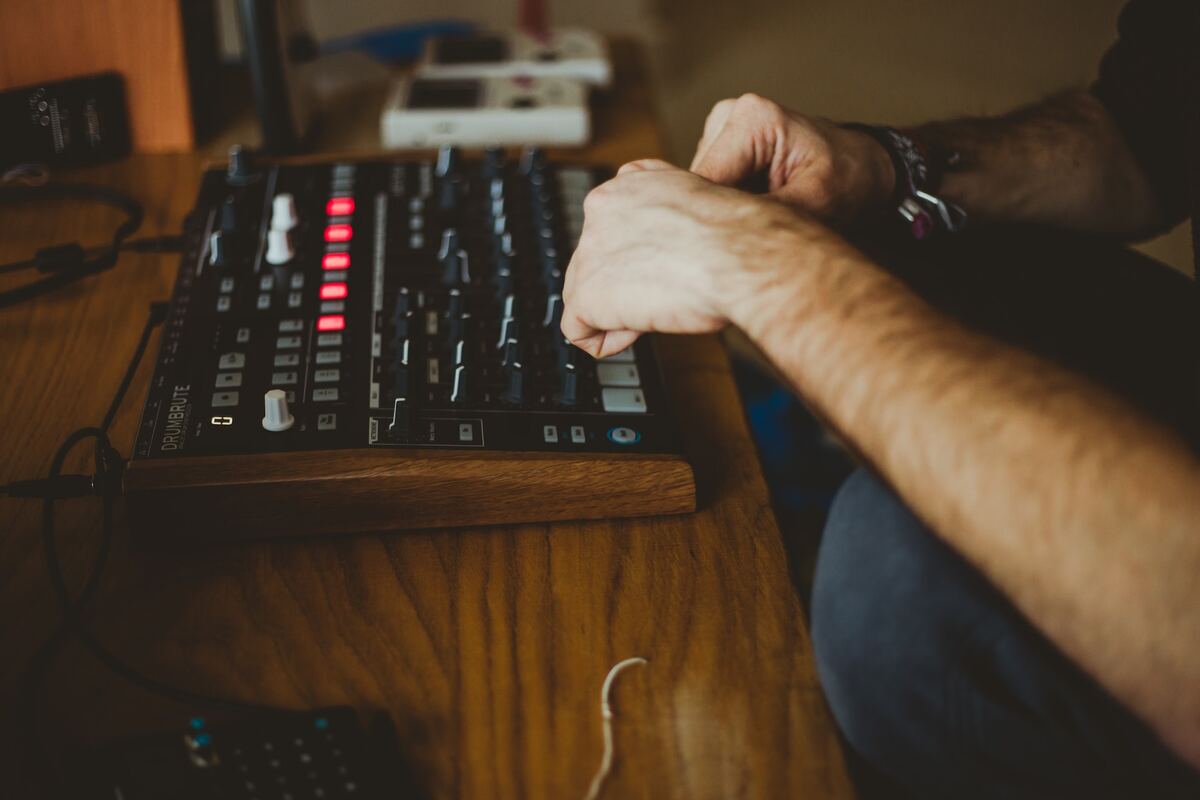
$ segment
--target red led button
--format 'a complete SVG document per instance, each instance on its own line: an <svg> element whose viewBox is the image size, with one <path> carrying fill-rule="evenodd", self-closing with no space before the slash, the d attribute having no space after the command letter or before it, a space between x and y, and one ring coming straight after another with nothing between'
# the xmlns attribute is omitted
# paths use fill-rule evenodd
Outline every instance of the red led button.
<svg viewBox="0 0 1200 800"><path fill-rule="evenodd" d="M347 242L353 237L353 231L351 225L347 224L332 224L325 227L324 238L326 242Z"/></svg>
<svg viewBox="0 0 1200 800"><path fill-rule="evenodd" d="M327 216L344 216L353 214L355 210L355 200L351 197L336 197L331 199L327 202L326 209Z"/></svg>
<svg viewBox="0 0 1200 800"><path fill-rule="evenodd" d="M325 300L337 300L346 298L348 291L346 282L333 282L324 284L320 288L320 299Z"/></svg>
<svg viewBox="0 0 1200 800"><path fill-rule="evenodd" d="M321 332L342 331L345 327L345 319L343 315L327 315L318 317L317 324L317 330Z"/></svg>
<svg viewBox="0 0 1200 800"><path fill-rule="evenodd" d="M347 269L350 265L350 257L349 253L339 252L334 253L327 253L323 256L322 263L323 270L338 270Z"/></svg>

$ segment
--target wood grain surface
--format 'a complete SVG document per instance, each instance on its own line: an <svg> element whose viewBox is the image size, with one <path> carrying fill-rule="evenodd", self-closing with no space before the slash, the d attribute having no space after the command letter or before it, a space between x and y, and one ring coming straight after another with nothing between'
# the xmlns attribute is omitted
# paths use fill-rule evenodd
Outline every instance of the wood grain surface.
<svg viewBox="0 0 1200 800"><path fill-rule="evenodd" d="M602 753L598 690L614 662L638 654L650 662L624 673L614 690L616 766L603 798L823 798L852 796L840 747L818 685L801 608L789 580L783 547L724 351L715 337L662 339L660 351L699 486L699 512L681 516L247 543L162 551L134 547L123 520L90 618L99 638L145 674L210 693L293 707L341 704L390 715L398 730L399 761L412 775L415 797L582 798ZM0 482L42 474L66 432L99 421L139 335L149 302L169 296L175 258L128 254L115 271L0 316ZM0 499L0 698L7 722L0 726L0 771L9 787L31 768L19 744L33 733L12 715L19 673L57 618L39 542L40 503ZM136 688L109 674L78 646L70 643L49 674L37 705L37 734L62 765L69 749L135 732L177 728L190 710ZM71 177L121 187L146 203L145 235L177 230L197 188L201 155L143 156ZM39 245L78 238L99 243L117 219L106 210L67 204L0 209L0 261L25 256ZM659 152L648 92L622 57L618 90L604 102L597 129L601 140L583 156L614 163ZM77 585L99 539L97 500L62 502L57 520L69 579ZM113 428L115 445L130 448L152 366L147 358ZM88 469L86 446L69 458L68 470Z"/></svg>
<svg viewBox="0 0 1200 800"><path fill-rule="evenodd" d="M683 458L669 455L595 454L590 458L568 453L509 453L436 450L384 451L366 449L252 454L233 459L218 456L133 461L124 474L124 493L133 535L156 542L394 531L406 529L612 518L687 513L696 509L692 467Z"/></svg>

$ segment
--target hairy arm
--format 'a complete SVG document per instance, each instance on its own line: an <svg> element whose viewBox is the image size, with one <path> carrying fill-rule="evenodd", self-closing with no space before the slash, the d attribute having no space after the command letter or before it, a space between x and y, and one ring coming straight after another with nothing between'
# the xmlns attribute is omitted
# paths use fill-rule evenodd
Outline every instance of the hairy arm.
<svg viewBox="0 0 1200 800"><path fill-rule="evenodd" d="M1078 91L1062 94L1002 116L929 123L910 132L932 150L959 154L957 165L947 171L936 193L966 209L972 223L1029 223L1127 239L1145 238L1181 220L1185 209L1176 178L1182 174L1182 167L1158 157L1153 175L1144 168L1145 142L1139 160L1108 105L1091 92ZM794 112L755 94L719 101L709 115L691 167L695 173L717 183L733 186L755 174L766 176L769 195L837 227L853 227L880 213L893 213L889 201L896 177L884 149L868 135Z"/></svg>
<svg viewBox="0 0 1200 800"><path fill-rule="evenodd" d="M1039 629L1145 721L1184 759L1200 768L1200 552L1200 461L1172 435L1100 388L1035 357L969 331L934 311L904 286L825 230L808 225L776 234L791 242L773 251L794 254L791 262L760 271L729 317L757 341L803 396L861 452L935 531L987 575Z"/></svg>
<svg viewBox="0 0 1200 800"><path fill-rule="evenodd" d="M967 209L973 221L992 223L1032 223L1128 239L1147 237L1178 221L1179 213L1163 208L1146 174L1105 105L1091 92L1080 91L1063 94L999 117L938 122L919 127L912 132L917 139L939 150L958 152L962 162L947 172L939 190L944 197Z"/></svg>
<svg viewBox="0 0 1200 800"><path fill-rule="evenodd" d="M701 333L735 323L757 343L807 402L865 457L934 531L982 571L1038 629L1144 721L1180 756L1200 768L1200 506L1200 461L1179 439L1105 390L1046 361L971 331L937 312L900 282L828 229L775 200L744 194L659 161L627 163L615 178L588 194L583 234L566 274L562 333L597 358L625 349L642 331Z"/></svg>
<svg viewBox="0 0 1200 800"><path fill-rule="evenodd" d="M1145 722L1180 756L1200 768L1200 460L1178 438L1102 388L1039 358L976 333L944 316L834 233L778 202L719 186L661 162L634 162L588 196L583 234L567 271L562 329L567 338L599 358L618 352L644 331L701 332L737 324L759 345L807 402L865 457L934 531L985 574L1037 628Z"/></svg>

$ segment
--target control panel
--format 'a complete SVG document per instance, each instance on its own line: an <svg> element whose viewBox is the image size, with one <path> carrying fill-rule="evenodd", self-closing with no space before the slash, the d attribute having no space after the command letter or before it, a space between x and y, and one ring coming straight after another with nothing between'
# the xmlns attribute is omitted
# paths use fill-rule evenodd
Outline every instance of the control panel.
<svg viewBox="0 0 1200 800"><path fill-rule="evenodd" d="M564 273L583 226L582 199L607 173L594 167L552 163L535 147L511 155L496 147L469 159L453 147L426 158L291 165L256 165L247 152L234 147L227 168L206 173L194 213L132 462L299 452L365 450L427 453L436 450L488 451L493 453L670 454L680 457L680 442L672 425L651 338L599 363L565 340L560 329Z"/></svg>

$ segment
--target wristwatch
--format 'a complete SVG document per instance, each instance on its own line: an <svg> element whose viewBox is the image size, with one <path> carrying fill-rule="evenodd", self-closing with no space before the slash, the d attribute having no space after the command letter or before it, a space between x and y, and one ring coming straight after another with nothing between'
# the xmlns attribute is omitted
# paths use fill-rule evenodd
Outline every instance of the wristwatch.
<svg viewBox="0 0 1200 800"><path fill-rule="evenodd" d="M932 152L912 137L893 128L859 123L845 123L842 127L864 133L877 141L889 155L895 170L895 187L892 200L897 213L916 240L926 239L940 229L950 233L957 233L965 227L967 216L962 208L939 197L936 192L944 173L955 166L960 159L957 153Z"/></svg>

